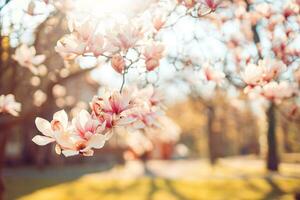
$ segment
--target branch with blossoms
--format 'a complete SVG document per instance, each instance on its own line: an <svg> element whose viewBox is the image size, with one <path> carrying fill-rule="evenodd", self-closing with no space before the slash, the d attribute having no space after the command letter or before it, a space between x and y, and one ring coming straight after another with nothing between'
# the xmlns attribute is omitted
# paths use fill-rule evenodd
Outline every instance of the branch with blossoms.
<svg viewBox="0 0 300 200"><path fill-rule="evenodd" d="M154 126L158 115L160 115L163 109L154 101L148 99L153 97L154 89L147 89L151 92L140 92L144 95L139 95L137 91L133 92L134 97L130 98L129 105L123 108L123 104L127 104L126 76L130 70L140 68L144 74L154 71L160 65L160 61L164 55L164 46L159 42L155 36L159 30L165 28L162 24L168 24L158 20L154 21L150 29L142 26L137 22L141 19L128 19L126 23L115 21L114 25L111 29L99 30L102 22L92 16L87 16L81 19L74 18L71 2L66 0L61 3L57 1L43 1L46 5L51 4L59 10L64 10L67 16L69 33L58 41L55 49L62 57L67 65L78 64L77 61L87 57L92 57L99 61L98 65L104 59L105 62L110 64L113 69L122 76L122 84L119 91L108 92L104 96L92 101L92 112L87 114L87 111L82 111L79 115L75 116L73 125L69 123L65 113L62 110L54 115L51 126L51 130L48 134L49 124L38 117L36 124L38 128L46 137L36 136L34 141L39 144L44 145L56 141L57 143L56 149L58 153L62 153L66 155L72 155L78 153L86 155L91 155L94 148L101 148L108 137L116 127L121 126L126 128L131 127L143 127ZM39 85L40 80L39 76L45 75L45 68L41 67L46 60L46 56L41 54L37 55L36 48L21 44L16 50L13 58L19 65L33 74L32 82L35 86ZM59 72L55 71L48 75L50 79L46 85L46 93L39 91L40 101L38 106L44 105L47 98L52 101L54 86L75 77L80 76L96 68L97 66L88 69L79 69L67 76L60 77ZM185 15L195 17L194 12L197 10L198 17L202 17L207 14L214 11L217 6L214 1L194 2L192 6L185 1L178 2L174 9L169 15L176 11L177 7L182 5L187 8ZM38 12L34 1L30 1L27 8L24 13L32 17L44 15ZM87 133L83 134L79 131L78 126L87 123ZM200 9L204 6L208 7L209 12L200 14ZM100 111L94 108L100 105ZM69 132L67 136L62 133ZM122 112L117 109L124 109ZM82 118L87 120L82 122ZM126 124L126 119L130 126Z"/></svg>
<svg viewBox="0 0 300 200"><path fill-rule="evenodd" d="M53 142L57 143L55 149L57 154L62 154L66 156L71 156L79 154L86 156L92 156L95 148L96 149L102 148L107 140L109 140L117 128L122 128L130 130L140 130L149 127L155 126L156 121L161 114L162 108L159 104L160 98L152 87L148 87L139 91L137 88L129 89L124 89L122 92L116 91L111 92L103 90L99 96L95 96L90 103L91 109L91 113L85 110L83 110L69 122L66 112L62 110L55 113L51 122L41 118L36 118L35 122L38 129L44 136L38 135L33 138L33 142L42 146Z"/></svg>

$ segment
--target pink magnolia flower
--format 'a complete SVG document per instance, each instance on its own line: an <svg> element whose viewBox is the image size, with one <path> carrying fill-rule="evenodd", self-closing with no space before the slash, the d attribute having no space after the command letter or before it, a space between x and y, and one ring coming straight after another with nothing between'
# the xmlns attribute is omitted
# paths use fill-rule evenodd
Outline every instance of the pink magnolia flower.
<svg viewBox="0 0 300 200"><path fill-rule="evenodd" d="M246 89L245 91L254 87L260 84L262 79L263 73L263 69L261 67L251 63L247 65L244 72L241 75L243 81L249 86L244 89Z"/></svg>
<svg viewBox="0 0 300 200"><path fill-rule="evenodd" d="M106 139L105 135L101 134L104 129L104 124L101 125L92 118L90 114L86 111L82 111L72 120L72 124L69 123L67 113L63 110L62 110L55 113L51 122L41 118L36 118L35 122L38 129L44 136L38 135L33 138L33 142L39 145L46 145L53 142L57 142L55 149L58 154L62 154L66 156L71 156L81 154L85 156L89 156L93 155L93 149L98 149L103 147L105 143Z"/></svg>
<svg viewBox="0 0 300 200"><path fill-rule="evenodd" d="M93 55L97 57L103 54L104 52L108 50L108 48L103 35L99 34L97 34L93 36L88 46L88 51L92 53L93 53Z"/></svg>
<svg viewBox="0 0 300 200"><path fill-rule="evenodd" d="M69 31L70 29L71 34L66 35L61 39L57 43L55 50L65 59L73 59L78 56L82 55L85 53L92 53L96 56L101 55L105 50L104 44L105 45L103 36L100 34L95 34L96 29L96 25L94 21L90 19L86 19L82 22L78 21L78 19L70 18L68 21Z"/></svg>
<svg viewBox="0 0 300 200"><path fill-rule="evenodd" d="M203 0L203 4L213 12L214 11L218 8L221 2L222 1L216 0Z"/></svg>
<svg viewBox="0 0 300 200"><path fill-rule="evenodd" d="M116 54L112 56L111 60L111 64L114 70L119 73L122 74L123 71L125 67L125 61L123 57L119 54Z"/></svg>
<svg viewBox="0 0 300 200"><path fill-rule="evenodd" d="M154 43L150 45L145 47L143 54L145 58L146 67L148 71L152 71L153 70L157 67L159 66L159 60L163 57L164 47L162 44L158 43Z"/></svg>
<svg viewBox="0 0 300 200"><path fill-rule="evenodd" d="M208 66L205 66L203 72L204 70L204 74L207 81L213 81L219 84L219 82L220 84L225 77L225 74L221 71L219 71L215 70Z"/></svg>
<svg viewBox="0 0 300 200"><path fill-rule="evenodd" d="M85 42L80 41L75 35L71 34L72 35L67 35L65 36L57 42L57 44L55 48L55 51L59 53L63 58L69 60L69 59L73 59L78 56L84 54L87 47L87 43Z"/></svg>
<svg viewBox="0 0 300 200"><path fill-rule="evenodd" d="M261 95L268 99L277 103L279 103L284 99L289 98L293 96L297 93L297 87L285 81L283 81L279 83L272 81L263 86L261 93Z"/></svg>
<svg viewBox="0 0 300 200"><path fill-rule="evenodd" d="M94 115L102 122L106 121L106 128L110 129L118 126L122 126L134 121L134 119L128 116L127 112L132 108L132 98L129 90L125 89L121 93L117 91L115 91L111 93L106 90L102 90L99 96L93 98L92 102L90 104Z"/></svg>
<svg viewBox="0 0 300 200"><path fill-rule="evenodd" d="M98 120L93 118L86 110L81 110L77 116L72 120L72 124L73 132L70 136L70 138L66 137L57 137L58 147L57 145L56 149L59 153L62 148L62 153L66 156L70 156L79 154L83 154L85 156L92 156L94 152L93 149L99 149L103 147L107 138L104 134L105 127L105 123L101 124Z"/></svg>
<svg viewBox="0 0 300 200"><path fill-rule="evenodd" d="M15 54L12 56L14 60L15 60L23 67L25 67L29 69L32 73L37 74L38 72L37 68L36 67L42 63L45 59L46 58L45 55L36 55L36 51L34 47L33 46L29 48L29 47L24 44L22 45L16 49Z"/></svg>
<svg viewBox="0 0 300 200"><path fill-rule="evenodd" d="M87 20L86 18L83 22L79 22L75 20L73 22L69 23L69 28L72 33L78 38L78 40L84 43L88 43L91 42L91 41L94 36L96 27L96 22L89 18Z"/></svg>
<svg viewBox="0 0 300 200"><path fill-rule="evenodd" d="M137 104L143 104L145 103L149 105L150 106L156 106L163 107L162 104L163 99L164 101L164 97L162 93L162 92L156 89L151 85L148 86L142 89L138 90L135 91L134 103Z"/></svg>
<svg viewBox="0 0 300 200"><path fill-rule="evenodd" d="M35 136L32 140L35 144L43 146L46 145L57 140L56 139L57 134L64 134L68 132L68 117L65 111L63 110L62 110L55 113L51 122L50 122L45 119L38 117L35 119L35 123L37 128L43 135L44 136L39 135Z"/></svg>
<svg viewBox="0 0 300 200"><path fill-rule="evenodd" d="M166 21L166 18L164 16L160 15L155 15L152 20L153 26L157 32L158 31L164 26L164 25Z"/></svg>
<svg viewBox="0 0 300 200"><path fill-rule="evenodd" d="M271 5L272 4L266 3L265 2L263 3L257 4L255 8L255 9L257 12L258 13L262 16L267 18L271 18L269 17L272 16L273 11Z"/></svg>
<svg viewBox="0 0 300 200"><path fill-rule="evenodd" d="M161 93L153 88L152 86L149 86L145 88L140 90L136 89L133 95L133 108L129 110L128 115L136 120L132 122L129 126L129 128L134 129L143 129L149 127L154 127L158 126L158 117L162 115L163 113L163 107L164 107L162 103L163 97Z"/></svg>
<svg viewBox="0 0 300 200"><path fill-rule="evenodd" d="M107 37L110 43L115 47L120 50L122 50L126 51L130 48L132 48L136 46L139 40L141 40L143 38L144 34L142 27L131 23L127 23L129 24L125 24L121 25L119 24L114 27L112 31L107 33Z"/></svg>
<svg viewBox="0 0 300 200"><path fill-rule="evenodd" d="M135 119L137 119L136 120L129 124L129 128L134 129L143 129L149 127L159 127L158 119L163 113L161 109L157 107L152 107L146 104L144 104L131 110L131 114L129 114L129 116Z"/></svg>
<svg viewBox="0 0 300 200"><path fill-rule="evenodd" d="M15 96L13 94L12 94L5 95L1 95L0 98L0 113L8 113L14 116L19 116L19 112L21 111L21 103L16 102L15 100Z"/></svg>
<svg viewBox="0 0 300 200"><path fill-rule="evenodd" d="M263 75L262 77L263 81L268 82L277 78L282 72L286 70L286 66L282 61L278 61L273 59L265 58L267 59L261 60L259 62L259 68L260 66L263 70Z"/></svg>

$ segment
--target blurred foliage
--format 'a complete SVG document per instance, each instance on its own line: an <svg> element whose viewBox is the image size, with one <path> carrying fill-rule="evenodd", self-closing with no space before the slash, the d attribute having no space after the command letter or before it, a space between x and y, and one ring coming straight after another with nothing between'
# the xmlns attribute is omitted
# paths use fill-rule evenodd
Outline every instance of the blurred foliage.
<svg viewBox="0 0 300 200"><path fill-rule="evenodd" d="M188 146L192 152L191 156L208 156L207 150L208 148L208 134L215 134L214 140L215 148L217 149L218 157L246 154L259 154L259 142L258 144L259 131L256 118L248 105L246 105L243 109L239 109L226 99L225 95L219 94L221 96L205 103L202 99L191 99L185 102L175 105L168 110L168 115L177 123L181 126L183 133L182 138L182 142L188 145ZM214 111L213 126L213 133L209 133L208 128L208 102L210 107L212 107Z"/></svg>

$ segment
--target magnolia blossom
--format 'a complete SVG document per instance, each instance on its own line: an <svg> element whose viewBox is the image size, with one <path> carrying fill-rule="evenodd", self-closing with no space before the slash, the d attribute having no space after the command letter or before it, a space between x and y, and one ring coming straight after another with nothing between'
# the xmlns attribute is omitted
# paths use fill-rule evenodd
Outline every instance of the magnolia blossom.
<svg viewBox="0 0 300 200"><path fill-rule="evenodd" d="M256 86L263 86L275 80L286 70L286 66L283 62L275 60L276 59L265 58L267 59L259 60L258 65L252 64L248 64L245 70L243 74L242 72L242 77L244 81L248 86L245 88L245 92L250 92L248 91Z"/></svg>
<svg viewBox="0 0 300 200"><path fill-rule="evenodd" d="M154 87L150 85L140 90L136 90L135 94L136 98L135 99L135 103L141 103L141 104L145 103L149 105L150 106L154 106L163 107L162 103L164 99L164 96L162 92L154 88ZM141 102L138 102L139 101Z"/></svg>
<svg viewBox="0 0 300 200"><path fill-rule="evenodd" d="M207 81L213 81L219 84L219 82L220 84L225 77L225 74L221 71L219 71L215 70L208 66L207 65L204 69L204 74Z"/></svg>
<svg viewBox="0 0 300 200"><path fill-rule="evenodd" d="M251 63L247 65L244 72L241 75L243 80L248 86L253 87L260 84L263 74L263 69L260 67L254 64Z"/></svg>
<svg viewBox="0 0 300 200"><path fill-rule="evenodd" d="M107 50L107 46L103 34L96 33L96 23L92 20L88 18L83 21L79 22L79 21L72 18L68 19L68 26L71 34L66 35L61 39L57 43L55 49L63 58L68 59L73 59L78 56L82 55L86 53L91 53L97 57L103 54Z"/></svg>
<svg viewBox="0 0 300 200"><path fill-rule="evenodd" d="M42 63L45 59L46 58L45 55L36 55L36 51L34 47L33 46L29 48L29 47L24 44L22 45L16 49L15 54L12 56L14 60L15 60L23 67L25 67L29 69L32 73L37 74L38 72L37 68L36 67Z"/></svg>
<svg viewBox="0 0 300 200"><path fill-rule="evenodd" d="M99 149L103 147L107 138L102 134L105 129L105 124L101 124L98 120L92 118L92 117L87 111L83 110L72 120L72 123L69 123L67 113L63 110L62 110L55 113L51 122L48 121L42 118L36 118L35 123L38 129L44 136L38 135L33 138L33 142L39 145L46 145L53 142L56 142L56 148L55 146L56 153L60 154L61 153L66 156L71 156L81 154L85 156L90 156L94 153L93 149Z"/></svg>
<svg viewBox="0 0 300 200"><path fill-rule="evenodd" d="M102 90L99 96L94 97L91 103L90 104L93 112L92 113L98 120L102 122L106 121L106 128L109 129L113 129L114 127L123 126L132 122L134 119L128 116L128 112L132 107L132 97L129 90L125 89L121 92L123 93L117 92L119 91L110 92L106 90Z"/></svg>
<svg viewBox="0 0 300 200"><path fill-rule="evenodd" d="M163 115L163 110L164 106L162 104L163 97L161 93L153 88L152 86L149 86L145 88L140 90L135 90L134 94L133 103L134 107L131 111L130 115L131 117L137 119L130 124L130 128L137 129L141 129L149 127L157 127L159 126L158 122L158 118Z"/></svg>
<svg viewBox="0 0 300 200"><path fill-rule="evenodd" d="M91 39L91 40L88 46L88 51L92 53L93 53L94 56L97 57L101 55L106 51L110 49L109 48L107 42L105 40L104 36L101 34L95 34Z"/></svg>
<svg viewBox="0 0 300 200"><path fill-rule="evenodd" d="M133 23L128 23L126 24L117 24L111 31L107 33L107 37L110 43L116 48L120 50L124 50L125 51L136 46L139 40L141 40L143 38L144 34L142 27Z"/></svg>
<svg viewBox="0 0 300 200"><path fill-rule="evenodd" d="M123 71L125 67L125 61L123 57L119 54L116 54L112 56L111 61L111 65L115 71L121 74Z"/></svg>
<svg viewBox="0 0 300 200"><path fill-rule="evenodd" d="M87 45L87 43L81 41L74 35L67 35L65 36L57 42L57 44L55 48L55 51L59 53L63 58L69 60L69 59L73 59L79 55L81 55L85 52Z"/></svg>
<svg viewBox="0 0 300 200"><path fill-rule="evenodd" d="M210 9L211 12L214 11L220 6L221 2L220 0L200 0L200 2L204 2L203 3L206 7Z"/></svg>
<svg viewBox="0 0 300 200"><path fill-rule="evenodd" d="M14 116L18 116L20 111L21 111L21 103L16 102L15 100L15 96L13 94L12 94L5 95L1 95L0 98L0 113L8 113Z"/></svg>
<svg viewBox="0 0 300 200"><path fill-rule="evenodd" d="M125 88L122 92L114 91L102 90L98 96L94 97L90 105L92 110L91 114L85 110L81 110L73 119L71 124L68 120L68 116L64 110L55 113L51 122L41 118L36 118L36 125L38 129L43 135L38 135L33 138L33 142L39 145L45 145L56 141L56 151L59 155L61 153L66 156L70 156L80 154L87 156L93 155L93 149L97 149L102 148L106 140L110 139L113 133L119 128L135 131L144 129L148 127L159 127L157 121L161 113L160 97L151 86L146 88L141 90L135 88L129 89Z"/></svg>
<svg viewBox="0 0 300 200"><path fill-rule="evenodd" d="M143 54L145 58L145 62L147 70L150 71L154 70L155 68L159 66L159 60L162 58L164 50L164 46L162 44L158 43L154 43L150 45L145 47Z"/></svg>
<svg viewBox="0 0 300 200"><path fill-rule="evenodd" d="M279 103L284 99L289 98L293 96L297 93L297 87L285 81L278 83L274 81L271 82L267 84L262 87L261 95L262 95L269 100Z"/></svg>
<svg viewBox="0 0 300 200"><path fill-rule="evenodd" d="M282 72L286 70L286 66L282 61L278 61L274 59L271 59L267 58L263 60L260 60L259 63L259 68L260 66L263 70L262 81L266 82L270 82L272 80L276 79Z"/></svg>
<svg viewBox="0 0 300 200"><path fill-rule="evenodd" d="M164 25L166 21L166 18L164 16L160 15L155 15L152 20L153 26L156 31L159 31Z"/></svg>

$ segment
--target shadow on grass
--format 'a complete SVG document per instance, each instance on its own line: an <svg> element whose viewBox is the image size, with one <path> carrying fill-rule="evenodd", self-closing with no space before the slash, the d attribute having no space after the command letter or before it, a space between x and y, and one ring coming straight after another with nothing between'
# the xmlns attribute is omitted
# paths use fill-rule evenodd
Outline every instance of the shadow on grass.
<svg viewBox="0 0 300 200"><path fill-rule="evenodd" d="M231 178L227 178L213 177L190 181L186 180L176 180L159 178L149 169L145 169L145 176L137 179L99 179L91 175L75 180L65 180L65 183L54 187L41 190L39 192L28 195L24 199L36 200L45 199L65 199L75 200L84 198L85 199L120 200L118 199L138 200L173 199L177 200L212 199L263 199L270 200L288 197L292 199L295 194L300 187L300 180L274 175L260 176L238 176ZM24 180L23 184L29 187L28 183L35 184L32 180ZM50 186L58 183L51 183L47 180ZM20 188L19 184L16 188ZM48 186L40 187L41 188Z"/></svg>
<svg viewBox="0 0 300 200"><path fill-rule="evenodd" d="M52 168L51 169L39 170L35 168L10 169L6 169L4 174L5 186L6 187L5 196L7 200L14 200L22 196L32 193L37 190L73 181L88 173L95 173L104 171L112 168L112 165L108 165L104 166L95 165L83 166L79 165L77 166L71 166Z"/></svg>

